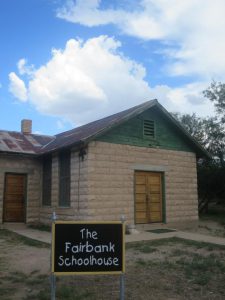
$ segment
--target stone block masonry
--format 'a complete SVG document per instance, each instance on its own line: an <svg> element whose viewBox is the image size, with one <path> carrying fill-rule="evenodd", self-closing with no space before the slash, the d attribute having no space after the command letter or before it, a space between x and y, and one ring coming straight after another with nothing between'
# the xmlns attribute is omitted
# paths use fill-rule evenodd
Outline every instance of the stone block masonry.
<svg viewBox="0 0 225 300"><path fill-rule="evenodd" d="M5 179L5 175L8 173L19 174L23 174L27 175L26 198L25 211L26 209L26 218L25 222L27 223L38 222L39 220L40 199L41 193L40 189L41 175L41 165L38 159L31 158L24 156L19 157L15 155L1 155L0 160L0 215L3 216L4 187ZM1 216L0 222L3 222L3 218Z"/></svg>
<svg viewBox="0 0 225 300"><path fill-rule="evenodd" d="M182 222L186 221L190 222L198 219L197 178L195 153L182 151L168 150L130 145L124 145L100 141L94 141L89 143L86 155L83 160L79 158L79 154L76 149L72 149L71 154L71 176L70 191L71 199L69 207L59 207L59 176L58 153L52 155L52 176L51 199L51 206L42 206L42 161L37 159L23 156L3 155L0 158L0 214L3 215L4 183L6 173L10 173L27 174L26 219L26 223L37 222L50 223L52 211L55 211L59 219L109 221L120 220L121 214L125 215L128 224L132 225L135 224L135 199L134 195L135 183L134 175L136 171L162 172L164 180L164 196L165 200L164 209L167 223Z"/></svg>
<svg viewBox="0 0 225 300"><path fill-rule="evenodd" d="M51 207L46 207L42 206L40 209L40 218L41 222L45 223L49 223L51 219L51 215L53 211L55 211L59 220L83 220L88 219L88 206L89 194L88 177L87 179L88 171L87 160L85 157L84 162L79 156L79 152L72 149L71 152L71 169L70 176L71 180L70 185L70 205L67 207L59 207L59 167L58 154L53 155L52 160L52 174Z"/></svg>
<svg viewBox="0 0 225 300"><path fill-rule="evenodd" d="M134 184L134 174L135 170L142 171L160 171L164 173L165 189L165 204L166 222L169 223L175 222L190 221L198 219L197 177L196 166L196 158L195 153L179 151L140 147L96 141L89 144L88 153L88 180L89 194L91 198L88 205L89 215L92 219L103 220L119 220L122 213L126 216L128 223L133 224L135 223L134 217L135 213Z"/></svg>

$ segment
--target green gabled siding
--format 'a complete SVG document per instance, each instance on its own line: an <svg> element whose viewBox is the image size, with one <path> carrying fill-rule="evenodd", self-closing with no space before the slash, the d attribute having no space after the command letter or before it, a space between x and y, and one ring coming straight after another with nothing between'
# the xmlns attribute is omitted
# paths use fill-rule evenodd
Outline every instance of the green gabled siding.
<svg viewBox="0 0 225 300"><path fill-rule="evenodd" d="M142 147L155 147L163 149L167 149L184 151L195 152L179 129L178 129L156 108L151 108L140 115L133 118L124 123L123 124L113 128L106 133L99 137L95 140L106 142L120 144L125 144L137 146ZM143 128L143 124L144 120L150 120L154 121L155 129L155 138L148 137L144 136Z"/></svg>

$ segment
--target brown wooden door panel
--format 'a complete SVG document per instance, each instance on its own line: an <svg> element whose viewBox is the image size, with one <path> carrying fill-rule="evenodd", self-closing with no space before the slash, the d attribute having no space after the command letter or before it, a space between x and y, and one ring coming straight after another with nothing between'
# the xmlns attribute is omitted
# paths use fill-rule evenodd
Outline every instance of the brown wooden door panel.
<svg viewBox="0 0 225 300"><path fill-rule="evenodd" d="M157 212L155 211L160 212L161 210L161 204L159 203L150 203L149 206L151 212Z"/></svg>
<svg viewBox="0 0 225 300"><path fill-rule="evenodd" d="M159 222L160 218L161 220L161 216L160 212L156 213L158 212L153 212L151 215L151 222Z"/></svg>
<svg viewBox="0 0 225 300"><path fill-rule="evenodd" d="M162 222L162 182L161 173L145 172L135 172L135 215L136 223L145 223L158 222Z"/></svg>
<svg viewBox="0 0 225 300"><path fill-rule="evenodd" d="M146 194L136 194L136 203L145 203L146 201Z"/></svg>
<svg viewBox="0 0 225 300"><path fill-rule="evenodd" d="M23 204L24 203L24 199L22 197L21 199L17 198L16 199L16 194L15 197L11 198L13 197L7 198L7 205L10 205L8 204L13 203L14 204L15 203L19 203Z"/></svg>
<svg viewBox="0 0 225 300"><path fill-rule="evenodd" d="M151 185L160 185L160 178L159 177L154 175L152 177L151 175L147 177L148 184Z"/></svg>
<svg viewBox="0 0 225 300"><path fill-rule="evenodd" d="M153 195L155 196L151 196L149 200L149 205L158 204L161 206L161 195Z"/></svg>
<svg viewBox="0 0 225 300"><path fill-rule="evenodd" d="M147 219L146 212L136 212L136 222L139 223L147 223Z"/></svg>
<svg viewBox="0 0 225 300"><path fill-rule="evenodd" d="M24 191L23 187L19 186L17 185L19 184L14 184L16 185L8 185L7 190L8 188L8 195L21 195L19 194L23 195Z"/></svg>
<svg viewBox="0 0 225 300"><path fill-rule="evenodd" d="M9 185L13 185L18 184L23 185L23 179L24 181L23 176L25 175L16 175L9 174L5 175L7 176L7 182Z"/></svg>
<svg viewBox="0 0 225 300"><path fill-rule="evenodd" d="M10 212L7 212L5 213L4 222L24 222L24 216L19 212L17 211L19 210L10 210Z"/></svg>
<svg viewBox="0 0 225 300"><path fill-rule="evenodd" d="M149 186L149 192L152 193L160 193L161 187L160 185L151 185L153 186Z"/></svg>
<svg viewBox="0 0 225 300"><path fill-rule="evenodd" d="M136 206L136 211L146 211L146 202L141 202L143 203L138 203L137 208Z"/></svg>
<svg viewBox="0 0 225 300"><path fill-rule="evenodd" d="M146 177L143 175L137 175L136 178L136 184L144 184L145 186L146 181Z"/></svg>
<svg viewBox="0 0 225 300"><path fill-rule="evenodd" d="M8 209L12 208L16 208L14 209L19 208L23 208L24 204L23 206L23 202L17 203L13 202L15 203L11 202L13 203L7 203L7 207Z"/></svg>
<svg viewBox="0 0 225 300"><path fill-rule="evenodd" d="M146 192L146 185L136 185L136 194L140 194L138 193L142 194L141 193L145 194Z"/></svg>
<svg viewBox="0 0 225 300"><path fill-rule="evenodd" d="M22 174L6 174L5 179L4 205L3 216L4 222L24 222L25 220L25 205L26 183L26 175Z"/></svg>

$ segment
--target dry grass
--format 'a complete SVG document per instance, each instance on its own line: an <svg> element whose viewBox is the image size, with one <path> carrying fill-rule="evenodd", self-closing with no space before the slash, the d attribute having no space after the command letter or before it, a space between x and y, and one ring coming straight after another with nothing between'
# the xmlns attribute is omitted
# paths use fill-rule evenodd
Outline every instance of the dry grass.
<svg viewBox="0 0 225 300"><path fill-rule="evenodd" d="M127 244L126 255L126 274L125 279L126 295L126 299L144 300L149 299L161 300L170 299L216 299L220 300L225 299L225 290L224 286L225 278L225 247L202 243L186 241L176 238L162 240L132 243ZM0 290L1 300L19 299L30 300L41 300L50 299L50 286L48 269L50 254L50 248L45 244L36 242L35 244L28 239L24 239L13 233L2 230L0 232ZM95 276L81 276L57 277L57 300L70 300L74 299L79 300L99 300L103 299L112 300L119 299L119 276L105 275L99 275ZM36 263L32 265L33 259L36 259ZM26 262L31 267L25 267ZM21 257L16 263L15 259ZM42 259L44 254L45 260Z"/></svg>

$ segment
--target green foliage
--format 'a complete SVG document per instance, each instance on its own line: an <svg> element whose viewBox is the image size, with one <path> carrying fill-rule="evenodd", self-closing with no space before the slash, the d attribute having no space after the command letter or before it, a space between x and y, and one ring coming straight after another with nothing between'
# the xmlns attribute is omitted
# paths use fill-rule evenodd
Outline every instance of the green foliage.
<svg viewBox="0 0 225 300"><path fill-rule="evenodd" d="M196 114L191 115L187 114L182 115L182 114L177 113L173 115L176 117L176 118L191 135L211 154L212 160L220 165L224 165L225 153L225 129L222 123L219 122L216 117L201 118L196 116Z"/></svg>
<svg viewBox="0 0 225 300"><path fill-rule="evenodd" d="M51 232L51 227L52 226L41 223L34 223L36 224L31 224L27 226L30 227L32 229L33 229L41 231Z"/></svg>
<svg viewBox="0 0 225 300"><path fill-rule="evenodd" d="M187 114L173 113L173 115L182 125L190 134L193 137L203 146L205 146L206 145L204 127L204 119L197 117L195 113L191 115Z"/></svg>
<svg viewBox="0 0 225 300"><path fill-rule="evenodd" d="M225 187L224 183L225 179L225 167L218 166L217 164L209 163L209 162L198 166L198 189L199 197L202 199L217 200L221 202L223 201L225 204Z"/></svg>
<svg viewBox="0 0 225 300"><path fill-rule="evenodd" d="M216 206L218 207L210 208L211 209L207 212L208 213L203 215L205 216L201 216L201 219L206 220L212 220L220 224L225 227L225 208L224 210L220 209L220 207Z"/></svg>
<svg viewBox="0 0 225 300"><path fill-rule="evenodd" d="M77 300L94 299L92 293L88 291L80 291L80 289L72 286L61 286L57 292L57 296L59 299L66 300L72 300L76 299Z"/></svg>
<svg viewBox="0 0 225 300"><path fill-rule="evenodd" d="M215 118L209 118L203 120L203 128L205 132L206 138L206 142L205 146L208 151L212 156L213 159L216 159L216 161L219 165L220 166L224 166L225 146L225 130L223 125Z"/></svg>
<svg viewBox="0 0 225 300"><path fill-rule="evenodd" d="M225 83L217 82L213 81L207 89L203 91L203 95L207 98L214 103L215 109L216 107L217 116L221 118L222 119L220 119L222 123L225 123Z"/></svg>
<svg viewBox="0 0 225 300"><path fill-rule="evenodd" d="M148 245L142 245L139 249L140 252L145 253L152 253L156 251L157 251L157 249L152 247Z"/></svg>
<svg viewBox="0 0 225 300"><path fill-rule="evenodd" d="M218 245L205 242L203 242L188 240L176 237L171 237L173 238L164 238L155 240L136 242L130 242L126 244L126 249L132 249L136 251L140 251L141 253L140 249L144 246L154 247L160 247L169 246L180 245L183 247L189 247L187 246L193 247L197 250L198 249L202 249L204 248L208 250L225 250L225 246L223 245Z"/></svg>
<svg viewBox="0 0 225 300"><path fill-rule="evenodd" d="M203 126L200 126L200 130L204 130L207 137L208 137L205 146L207 150L211 153L212 157L212 161L204 161L198 165L198 173L199 195L202 199L214 200L215 198L218 199L225 204L225 188L224 184L225 180L225 84L220 82L213 81L207 89L203 91L203 95L211 101L212 101L215 107L216 111L216 117L203 120Z"/></svg>
<svg viewBox="0 0 225 300"><path fill-rule="evenodd" d="M198 162L198 188L200 203L199 207L200 211L207 210L209 201L218 200L225 203L225 184L224 186L225 178L225 84L213 82L209 88L203 92L204 96L210 99L214 103L217 114L215 117L201 118L196 116L196 114L188 115L190 114L174 114L174 115L187 131L211 154L211 159L205 158L201 158Z"/></svg>
<svg viewBox="0 0 225 300"><path fill-rule="evenodd" d="M185 258L181 257L177 262L178 265L181 265L184 270L186 276L188 280L191 280L194 284L204 285L208 284L215 274L213 273L223 273L225 270L225 266L223 262L217 258L217 256L210 255L204 256L206 257L196 254L195 254L191 256L193 257L187 257ZM211 271L214 270L213 272Z"/></svg>
<svg viewBox="0 0 225 300"><path fill-rule="evenodd" d="M4 239L9 240L11 244L19 243L17 242L20 241L20 243L25 245L30 246L42 248L50 248L50 245L44 242L41 242L18 234L14 232L10 231L6 229L1 229L0 232L0 238Z"/></svg>

